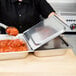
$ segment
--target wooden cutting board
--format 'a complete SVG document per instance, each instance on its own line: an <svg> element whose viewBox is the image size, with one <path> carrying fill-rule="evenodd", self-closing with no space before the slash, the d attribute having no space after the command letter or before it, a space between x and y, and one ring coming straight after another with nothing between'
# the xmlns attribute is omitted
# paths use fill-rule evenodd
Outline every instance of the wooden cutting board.
<svg viewBox="0 0 76 76"><path fill-rule="evenodd" d="M26 58L22 59L10 60L0 61L0 76L76 76L76 57L71 49L68 49L68 50L64 55L60 56L45 57L38 57L34 56L31 52Z"/></svg>

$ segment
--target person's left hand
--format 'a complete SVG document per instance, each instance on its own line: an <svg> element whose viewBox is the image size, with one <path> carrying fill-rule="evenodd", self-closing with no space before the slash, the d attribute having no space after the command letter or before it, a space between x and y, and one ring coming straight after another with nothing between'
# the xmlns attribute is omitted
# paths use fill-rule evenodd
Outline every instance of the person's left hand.
<svg viewBox="0 0 76 76"><path fill-rule="evenodd" d="M54 12L50 13L48 17L51 17L53 15L57 15L55 14L57 13Z"/></svg>

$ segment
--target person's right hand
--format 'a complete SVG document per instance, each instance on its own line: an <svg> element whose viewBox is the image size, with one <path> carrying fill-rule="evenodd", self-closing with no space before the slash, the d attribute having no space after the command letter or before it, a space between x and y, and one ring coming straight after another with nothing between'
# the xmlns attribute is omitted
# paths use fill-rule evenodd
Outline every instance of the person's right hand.
<svg viewBox="0 0 76 76"><path fill-rule="evenodd" d="M18 35L19 32L17 28L13 27L9 27L6 29L6 33L9 35L15 36Z"/></svg>

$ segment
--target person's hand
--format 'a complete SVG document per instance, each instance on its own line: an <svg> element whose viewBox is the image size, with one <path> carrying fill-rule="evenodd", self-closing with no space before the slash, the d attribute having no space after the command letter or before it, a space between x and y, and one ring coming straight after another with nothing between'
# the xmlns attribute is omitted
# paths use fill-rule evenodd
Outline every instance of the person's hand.
<svg viewBox="0 0 76 76"><path fill-rule="evenodd" d="M48 17L51 17L53 15L57 15L55 14L57 13L54 12L50 13Z"/></svg>
<svg viewBox="0 0 76 76"><path fill-rule="evenodd" d="M13 27L9 27L6 29L6 33L9 35L13 35L14 36L18 35L19 32L17 28Z"/></svg>

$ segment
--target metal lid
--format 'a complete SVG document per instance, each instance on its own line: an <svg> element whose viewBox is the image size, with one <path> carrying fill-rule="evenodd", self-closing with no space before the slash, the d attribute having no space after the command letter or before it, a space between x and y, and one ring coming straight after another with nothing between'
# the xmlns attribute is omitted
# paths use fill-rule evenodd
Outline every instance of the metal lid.
<svg viewBox="0 0 76 76"><path fill-rule="evenodd" d="M42 21L35 25L31 28L27 30L23 33L24 37L31 48L33 50L37 49L38 48L46 43L51 40L55 38L61 34L65 32L67 25L56 15L52 15L52 16Z"/></svg>

